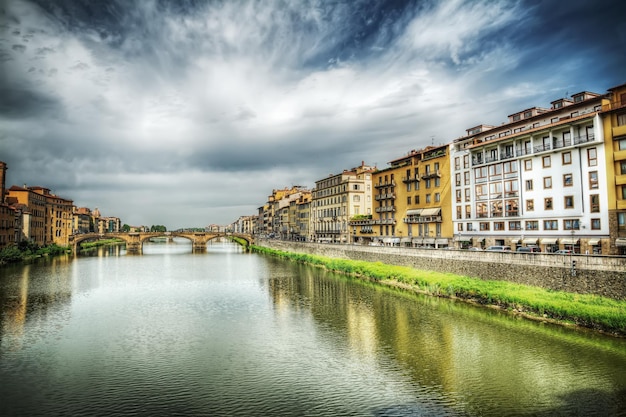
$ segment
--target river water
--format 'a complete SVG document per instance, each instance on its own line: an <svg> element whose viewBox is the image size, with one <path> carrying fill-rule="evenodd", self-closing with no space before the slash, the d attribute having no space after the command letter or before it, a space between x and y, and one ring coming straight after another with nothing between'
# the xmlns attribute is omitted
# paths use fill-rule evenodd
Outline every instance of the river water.
<svg viewBox="0 0 626 417"><path fill-rule="evenodd" d="M145 244L143 255L126 255L122 247L106 248L78 258L56 258L28 265L0 267L0 416L561 416L626 416L626 340L516 318L500 312L385 288L266 256L243 252L236 244L212 243L205 254L191 254L191 244L178 240L168 244Z"/></svg>

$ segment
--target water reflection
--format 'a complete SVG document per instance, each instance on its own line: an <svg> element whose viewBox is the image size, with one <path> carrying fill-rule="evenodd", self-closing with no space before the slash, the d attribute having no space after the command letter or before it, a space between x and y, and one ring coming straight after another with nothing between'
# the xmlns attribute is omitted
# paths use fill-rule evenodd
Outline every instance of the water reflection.
<svg viewBox="0 0 626 417"><path fill-rule="evenodd" d="M494 311L380 287L293 263L247 253L228 242L212 242L202 254L192 253L189 240L172 243L145 243L142 256L127 256L121 247L98 248L96 254L0 269L0 380L12 383L0 385L0 415L219 415L538 416L565 415L608 416L624 414L626 381L626 340L528 321Z"/></svg>
<svg viewBox="0 0 626 417"><path fill-rule="evenodd" d="M509 316L501 312L477 308L463 303L410 294L376 287L300 266L293 266L295 272L288 278L282 277L271 280L270 292L276 304L291 303L294 308L308 308L322 328L331 328L344 337L358 361L391 356L399 368L415 383L416 395L432 403L435 396L440 405L482 415L547 415L558 410L568 410L568 415L578 415L579 410L585 410L584 415L618 415L621 409L626 413L626 398L623 394L626 386L626 341L541 323L536 323Z"/></svg>

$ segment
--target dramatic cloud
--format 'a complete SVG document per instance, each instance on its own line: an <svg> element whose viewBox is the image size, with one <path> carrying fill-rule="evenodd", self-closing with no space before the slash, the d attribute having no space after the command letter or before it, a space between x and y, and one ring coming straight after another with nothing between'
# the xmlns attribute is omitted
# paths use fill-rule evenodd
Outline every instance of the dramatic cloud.
<svg viewBox="0 0 626 417"><path fill-rule="evenodd" d="M313 187L316 180L364 162L381 166L414 148L451 141L478 123L498 124L513 112L583 90L600 92L624 82L625 28L618 1L573 1L566 4L528 0L505 2L463 0L435 1L186 1L96 2L85 0L39 1L9 0L0 14L0 159L9 164L8 183L46 186L80 206L98 207L106 215L118 216L128 224L165 224L170 228L230 223L240 215L254 214L273 189L297 184Z"/></svg>

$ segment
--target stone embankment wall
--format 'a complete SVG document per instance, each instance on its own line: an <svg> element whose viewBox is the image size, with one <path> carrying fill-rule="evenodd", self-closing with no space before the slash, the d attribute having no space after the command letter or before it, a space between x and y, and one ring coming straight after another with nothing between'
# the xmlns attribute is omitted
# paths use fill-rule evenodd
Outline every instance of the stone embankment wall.
<svg viewBox="0 0 626 417"><path fill-rule="evenodd" d="M487 280L499 280L576 293L594 294L626 301L626 257L614 257L578 255L563 255L535 253L478 252L454 250L436 250L396 247L384 247L290 242L275 240L259 240L255 244L278 250L319 255L329 257L357 260L412 267L418 269L452 273ZM571 267L575 260L575 268Z"/></svg>

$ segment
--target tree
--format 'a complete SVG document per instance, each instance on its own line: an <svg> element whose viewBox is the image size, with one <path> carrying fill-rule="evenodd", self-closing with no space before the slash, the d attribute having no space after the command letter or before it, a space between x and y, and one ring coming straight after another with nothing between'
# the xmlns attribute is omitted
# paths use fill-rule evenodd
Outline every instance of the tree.
<svg viewBox="0 0 626 417"><path fill-rule="evenodd" d="M122 227L122 232L129 232L130 230L130 226L128 224L124 224Z"/></svg>

